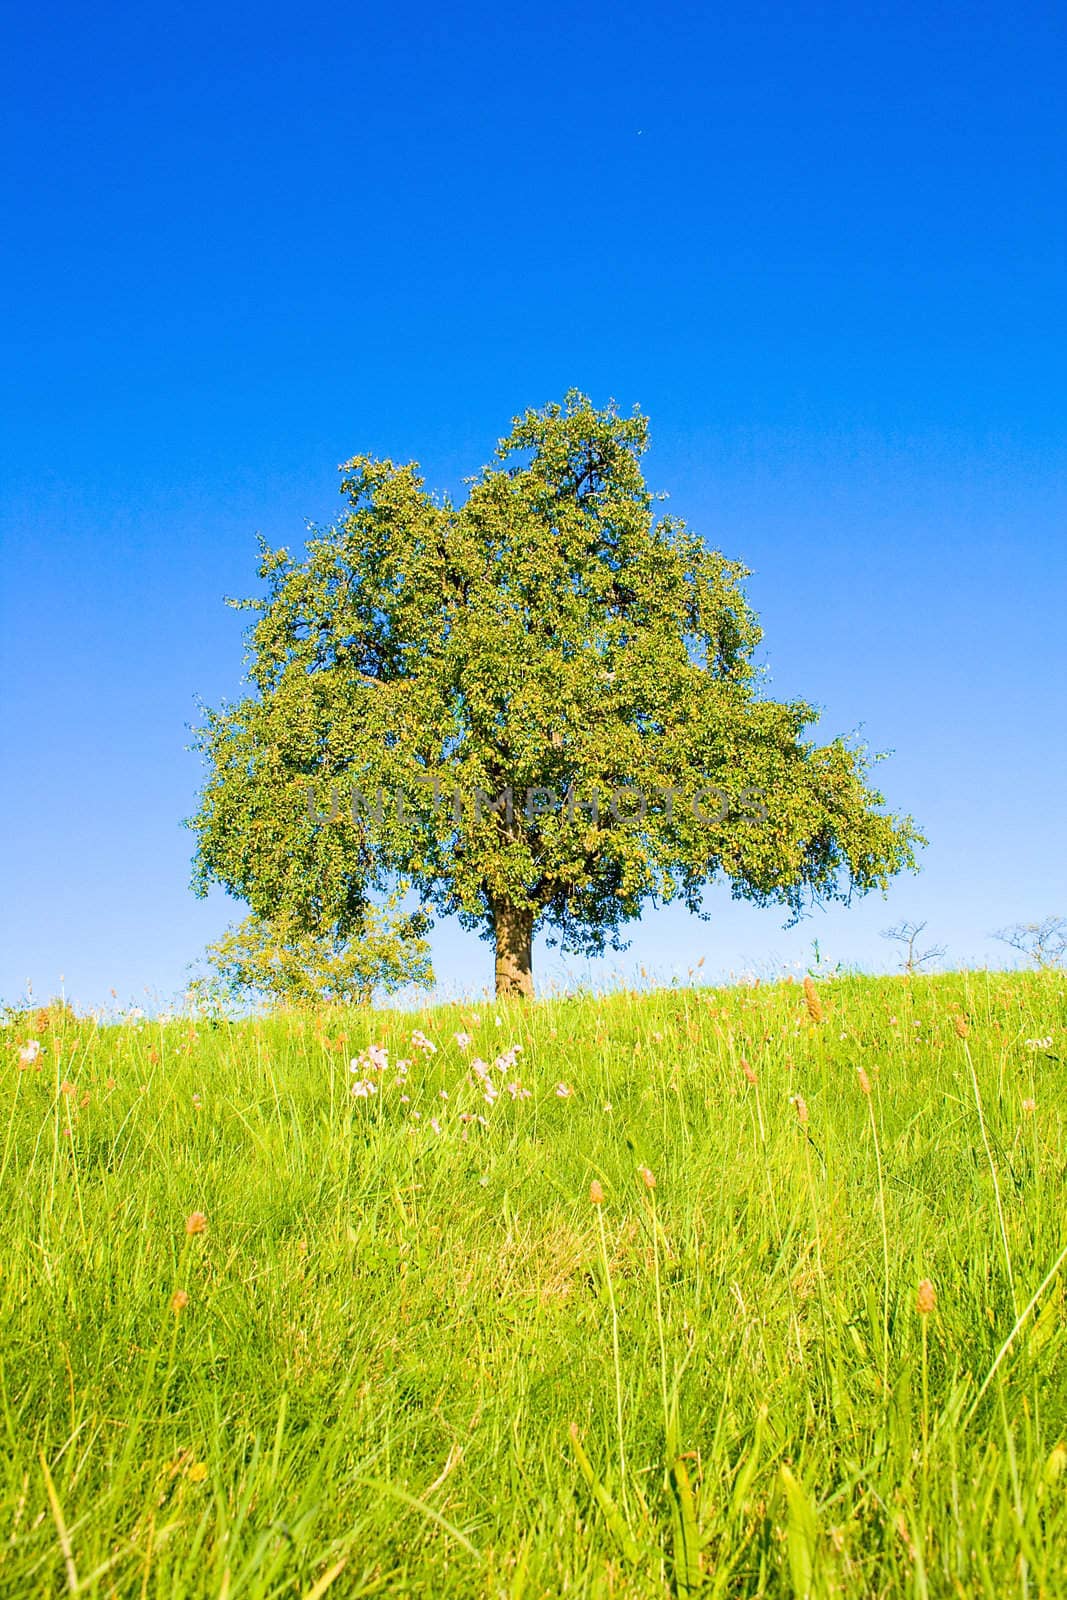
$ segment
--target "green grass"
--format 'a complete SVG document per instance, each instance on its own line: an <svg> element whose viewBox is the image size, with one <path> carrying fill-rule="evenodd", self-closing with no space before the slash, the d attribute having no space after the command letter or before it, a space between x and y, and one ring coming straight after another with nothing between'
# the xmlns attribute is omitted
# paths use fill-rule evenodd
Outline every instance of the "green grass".
<svg viewBox="0 0 1067 1600"><path fill-rule="evenodd" d="M558 999L516 1006L98 1026L55 1009L21 1017L4 1032L0 1171L0 1592L5 1596L437 1596L1060 1596L1067 1591L1067 1375L1064 1304L1067 979L994 973L902 980L843 977L818 985L825 1021L812 1022L798 984ZM491 1061L513 1043L523 1050L491 1108L468 1073L472 1055ZM372 1042L390 1051L378 1094L353 1099L348 1060ZM936 1309L920 1317L915 1298L924 1278L936 1287ZM426 1058L410 1042L417 1026L439 1047ZM32 1035L45 1048L24 1066L17 1049ZM396 1084L396 1058L413 1060L405 1086Z"/></svg>

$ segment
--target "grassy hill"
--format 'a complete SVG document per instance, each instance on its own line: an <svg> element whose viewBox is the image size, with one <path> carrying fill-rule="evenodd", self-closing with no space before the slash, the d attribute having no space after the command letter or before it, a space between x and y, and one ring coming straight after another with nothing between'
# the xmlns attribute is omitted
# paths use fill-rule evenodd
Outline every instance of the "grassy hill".
<svg viewBox="0 0 1067 1600"><path fill-rule="evenodd" d="M974 973L911 980L836 978L806 996L799 984L556 999L523 1006L283 1015L262 1021L95 1024L56 1007L15 1018L2 1035L0 1594L155 1597L554 1596L1059 1596L1067 1591L1067 1366L1065 1360L1067 977Z"/></svg>

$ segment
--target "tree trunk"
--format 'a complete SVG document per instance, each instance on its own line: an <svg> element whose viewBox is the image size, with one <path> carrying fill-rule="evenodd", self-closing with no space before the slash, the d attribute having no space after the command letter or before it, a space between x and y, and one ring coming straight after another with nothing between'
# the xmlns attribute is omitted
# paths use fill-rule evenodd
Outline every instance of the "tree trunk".
<svg viewBox="0 0 1067 1600"><path fill-rule="evenodd" d="M533 912L504 902L494 906L493 913L496 953L495 967L496 997L533 997L532 954Z"/></svg>

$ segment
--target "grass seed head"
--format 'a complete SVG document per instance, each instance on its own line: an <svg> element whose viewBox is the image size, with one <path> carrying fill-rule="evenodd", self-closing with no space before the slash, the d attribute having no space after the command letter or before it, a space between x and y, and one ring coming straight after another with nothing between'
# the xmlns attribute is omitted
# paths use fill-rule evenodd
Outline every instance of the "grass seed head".
<svg viewBox="0 0 1067 1600"><path fill-rule="evenodd" d="M927 1278L919 1284L916 1300L916 1309L919 1315L924 1317L928 1316L934 1311L936 1304L936 1292L933 1282Z"/></svg>
<svg viewBox="0 0 1067 1600"><path fill-rule="evenodd" d="M186 1234L190 1236L201 1234L206 1231L208 1224L207 1216L199 1211L195 1211L186 1218L185 1228Z"/></svg>
<svg viewBox="0 0 1067 1600"><path fill-rule="evenodd" d="M817 993L816 986L809 974L804 979L803 987L805 1002L809 1017L817 1024L822 1023L825 1015L823 1007Z"/></svg>

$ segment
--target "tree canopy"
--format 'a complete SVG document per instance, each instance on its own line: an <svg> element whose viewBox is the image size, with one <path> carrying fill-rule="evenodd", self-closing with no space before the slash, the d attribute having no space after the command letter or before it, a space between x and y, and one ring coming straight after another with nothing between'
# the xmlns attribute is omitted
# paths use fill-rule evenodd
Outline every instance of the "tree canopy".
<svg viewBox="0 0 1067 1600"><path fill-rule="evenodd" d="M377 897L401 881L436 915L451 915L496 942L498 992L532 992L531 938L542 930L568 951L591 954L619 945L626 924L648 904L679 900L700 916L708 884L725 877L735 896L800 914L808 904L878 889L914 860L921 838L910 818L891 815L871 784L866 751L841 738L819 745L805 735L818 716L811 704L767 698L754 657L761 631L742 591L747 569L708 547L681 519L659 514L641 471L648 422L570 391L563 402L521 415L459 504L427 492L417 465L357 455L342 467L346 511L332 527L313 531L300 557L262 545L263 597L252 600L248 693L208 717L199 737L208 772L197 816L196 887L220 883L265 919L281 916L311 935L357 939Z"/></svg>

